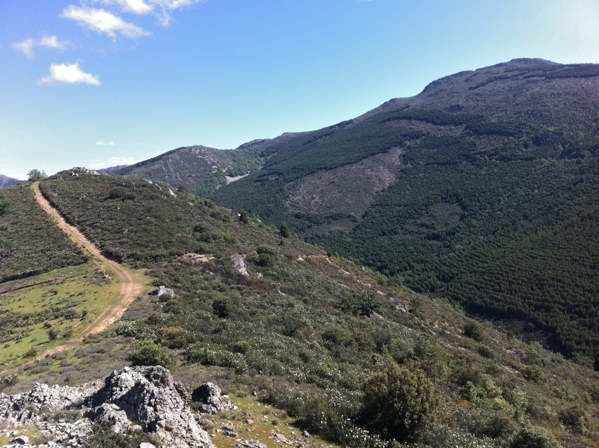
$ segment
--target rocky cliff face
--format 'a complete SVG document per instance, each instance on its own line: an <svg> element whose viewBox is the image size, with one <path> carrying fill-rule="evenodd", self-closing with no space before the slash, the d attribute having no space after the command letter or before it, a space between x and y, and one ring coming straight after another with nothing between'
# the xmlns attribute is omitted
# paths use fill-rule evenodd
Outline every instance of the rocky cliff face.
<svg viewBox="0 0 599 448"><path fill-rule="evenodd" d="M132 367L113 372L103 381L97 381L74 387L38 384L29 392L12 396L0 394L0 426L18 428L26 425L37 427L49 442L46 446L60 447L67 446L86 446L86 442L93 434L94 423L118 433L139 429L160 439L163 447L193 448L214 448L209 436L200 426L188 406L189 396L183 385L174 381L169 371L162 366L149 367ZM20 444L15 438L14 445Z"/></svg>

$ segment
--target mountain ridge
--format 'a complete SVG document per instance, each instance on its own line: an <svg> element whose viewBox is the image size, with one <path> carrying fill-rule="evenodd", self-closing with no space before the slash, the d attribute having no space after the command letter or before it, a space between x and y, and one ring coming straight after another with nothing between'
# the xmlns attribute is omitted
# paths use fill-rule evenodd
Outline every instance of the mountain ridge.
<svg viewBox="0 0 599 448"><path fill-rule="evenodd" d="M572 309L582 310L583 304L596 308L597 261L593 251L597 244L596 231L587 223L597 212L592 198L597 184L596 159L599 154L599 66L595 64L560 64L539 59L517 59L479 69L460 72L429 83L420 94L410 98L395 98L358 117L314 131L288 134L242 145L253 165L242 172L248 175L226 186L223 174L208 196L219 204L235 209L244 209L275 225L286 222L295 232L333 252L355 257L417 290L451 298L472 311L486 313L491 317L511 316L524 319L551 336L546 342L567 354L599 362L597 323L578 310L571 318ZM566 277L557 266L566 266Z"/></svg>

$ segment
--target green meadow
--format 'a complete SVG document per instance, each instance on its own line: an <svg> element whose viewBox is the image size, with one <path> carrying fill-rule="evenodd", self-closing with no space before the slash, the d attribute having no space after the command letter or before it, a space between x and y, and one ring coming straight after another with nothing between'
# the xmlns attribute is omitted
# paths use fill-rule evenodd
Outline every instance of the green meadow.
<svg viewBox="0 0 599 448"><path fill-rule="evenodd" d="M5 370L15 366L47 350L81 334L96 317L118 296L121 282L110 272L92 262L80 265L61 268L43 274L12 281L5 282L0 285L0 319L2 323L0 330L0 366Z"/></svg>

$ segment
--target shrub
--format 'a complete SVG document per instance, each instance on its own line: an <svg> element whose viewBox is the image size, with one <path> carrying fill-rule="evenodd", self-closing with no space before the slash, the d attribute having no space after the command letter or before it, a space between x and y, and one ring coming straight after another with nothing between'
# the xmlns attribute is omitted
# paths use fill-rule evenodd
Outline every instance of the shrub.
<svg viewBox="0 0 599 448"><path fill-rule="evenodd" d="M232 311L233 307L231 300L227 297L223 297L213 301L212 306L213 313L217 316L221 318L226 318L230 316Z"/></svg>
<svg viewBox="0 0 599 448"><path fill-rule="evenodd" d="M167 350L150 340L143 340L138 342L128 354L127 359L133 365L145 366L154 365L160 365L168 369L174 368L175 360L172 354Z"/></svg>
<svg viewBox="0 0 599 448"><path fill-rule="evenodd" d="M0 215L1 215L6 212L10 204L10 200L6 197L6 195L1 192L0 193Z"/></svg>
<svg viewBox="0 0 599 448"><path fill-rule="evenodd" d="M534 426L527 426L519 431L512 440L509 446L511 448L561 448L561 444L557 442L551 433L542 428Z"/></svg>
<svg viewBox="0 0 599 448"><path fill-rule="evenodd" d="M559 412L560 419L565 425L569 427L577 433L584 434L588 432L590 424L589 418L586 414L584 410L579 406L573 406Z"/></svg>
<svg viewBox="0 0 599 448"><path fill-rule="evenodd" d="M18 383L19 379L18 374L9 374L4 376L0 377L0 392L6 388L7 387L12 386Z"/></svg>
<svg viewBox="0 0 599 448"><path fill-rule="evenodd" d="M481 342L485 339L485 335L483 327L479 323L475 321L470 321L465 324L464 329L464 335L476 341Z"/></svg>
<svg viewBox="0 0 599 448"><path fill-rule="evenodd" d="M259 245L257 249L257 264L264 267L271 267L275 265L277 261L277 250L273 247L266 245Z"/></svg>
<svg viewBox="0 0 599 448"><path fill-rule="evenodd" d="M355 315L360 315L370 317L375 310L380 307L380 300L376 293L370 290L368 291L363 291L348 293L344 296L343 301L344 306L347 311Z"/></svg>
<svg viewBox="0 0 599 448"><path fill-rule="evenodd" d="M55 340L59 337L59 333L56 329L52 328L48 330L48 337L50 341L54 341Z"/></svg>
<svg viewBox="0 0 599 448"><path fill-rule="evenodd" d="M522 374L526 380L536 382L534 383L542 384L546 383L547 379L541 368L537 365L531 365L523 369Z"/></svg>
<svg viewBox="0 0 599 448"><path fill-rule="evenodd" d="M363 404L360 419L367 428L382 435L386 438L392 438L402 442L416 440L422 432L432 421L438 402L433 385L421 369L410 370L392 364L366 378L363 388Z"/></svg>
<svg viewBox="0 0 599 448"><path fill-rule="evenodd" d="M282 222L280 226L280 235L284 238L289 238L291 234L290 229L287 223L286 222Z"/></svg>
<svg viewBox="0 0 599 448"><path fill-rule="evenodd" d="M35 347L31 347L28 351L24 353L23 357L26 358L31 357L35 357L37 354L37 350Z"/></svg>

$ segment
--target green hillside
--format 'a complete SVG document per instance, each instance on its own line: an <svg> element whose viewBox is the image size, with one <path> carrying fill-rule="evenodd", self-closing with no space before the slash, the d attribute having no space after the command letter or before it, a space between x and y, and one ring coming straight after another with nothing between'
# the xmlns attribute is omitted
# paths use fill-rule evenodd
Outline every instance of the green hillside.
<svg viewBox="0 0 599 448"><path fill-rule="evenodd" d="M68 354L55 355L23 369L21 381L6 391L24 390L32 380L75 384L86 379L99 377L122 364L162 362L191 388L208 378L241 399L254 395L286 412L272 421L273 426L289 421L342 446L355 447L556 447L598 446L599 442L599 374L545 350L538 344L526 344L486 323L471 320L445 300L433 301L347 259L327 256L321 250L241 212L231 211L165 185L73 170L41 181L42 191L61 213L114 259L142 269L158 284L174 289L175 296L141 296L117 325L85 342ZM30 234L49 231L53 223L35 218L21 223ZM0 219L11 219L16 209L10 208ZM9 190L7 196L14 198L15 190ZM22 240L12 238L16 248Z"/></svg>
<svg viewBox="0 0 599 448"><path fill-rule="evenodd" d="M511 326L516 331L526 330L529 335L589 366L599 366L599 238L598 219L599 95L599 65L563 65L540 60L516 60L471 72L464 72L434 81L417 97L392 100L360 117L317 131L293 135L262 147L264 167L245 178L217 190L212 199L226 207L243 208L272 224L288 223L294 232L334 253L358 259L415 290L449 298L472 312L496 319L517 319Z"/></svg>

